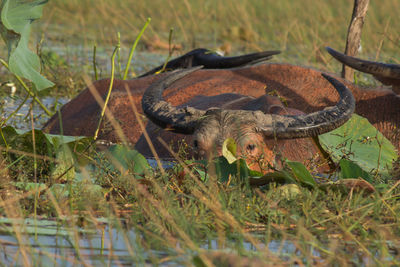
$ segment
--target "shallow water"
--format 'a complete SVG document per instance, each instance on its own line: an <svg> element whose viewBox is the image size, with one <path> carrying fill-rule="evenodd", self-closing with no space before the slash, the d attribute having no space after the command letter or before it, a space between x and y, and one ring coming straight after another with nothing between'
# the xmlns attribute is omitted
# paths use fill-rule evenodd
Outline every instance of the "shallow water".
<svg viewBox="0 0 400 267"><path fill-rule="evenodd" d="M185 255L185 259L177 257L173 260L164 260L170 256L167 252L152 250L146 251L141 247L142 237L133 230L124 230L112 228L105 219L100 218L97 228L89 229L63 227L54 220L41 220L35 221L31 219L23 220L0 219L0 262L4 264L24 265L21 250L25 250L30 262L45 266L80 266L84 264L89 264L95 266L120 266L143 265L161 261L163 266L176 266L181 261L191 261L192 254ZM292 254L296 252L296 246L288 240L283 242L274 240L268 244L269 251L283 256ZM216 240L212 240L201 247L205 249L216 250L220 249ZM250 252L256 250L249 242L244 242L243 247ZM15 229L21 233L21 239L15 236ZM266 245L260 244L262 250ZM320 255L316 252L316 256Z"/></svg>
<svg viewBox="0 0 400 267"><path fill-rule="evenodd" d="M98 229L84 230L77 227L72 228L68 228L60 226L54 221L50 221L42 220L38 221L39 226L35 227L34 220L26 220L22 229L22 237L19 241L13 233L11 226L7 226L12 231L10 234L4 233L0 235L0 262L7 264L23 264L23 260L19 249L25 248L31 262L39 263L42 266L58 265L67 266L76 266L77 262L91 264L95 266L108 265L122 265L138 263L142 260L136 254L138 250L135 246L136 235L132 230L128 231L120 231L116 229L111 229L108 224L100 225ZM129 253L125 240L128 240L133 252ZM8 230L4 224L0 231ZM22 226L14 223L18 227ZM144 256L143 251L140 256Z"/></svg>
<svg viewBox="0 0 400 267"><path fill-rule="evenodd" d="M43 51L54 53L66 61L71 66L76 66L85 67L89 74L94 74L93 62L96 62L97 71L100 73L103 78L111 76L111 57L114 50L114 46L104 47L96 47L96 54L94 58L94 45L87 46L72 44L64 44L57 42L48 42L42 47ZM130 73L133 74L139 75L159 65L163 64L167 57L167 53L158 53L143 51L135 51L130 64ZM116 56L114 64L115 64L116 73L117 75L120 68L122 73L123 73L127 64L130 51L130 47L121 46L119 53ZM134 78L131 74L128 78Z"/></svg>
<svg viewBox="0 0 400 267"><path fill-rule="evenodd" d="M54 220L36 220L30 219L22 220L16 219L0 218L0 262L4 265L24 266L24 253L29 262L36 266L138 266L183 266L189 263L193 264L193 258L197 253L187 250L185 255L179 254L172 249L161 251L148 248L146 242L141 234L132 229L125 229L115 228L105 218L97 218L96 227L88 228L82 228L75 226L67 227ZM288 240L272 240L267 244L259 243L257 248L247 241L242 241L240 247L251 254L258 255L265 253L276 256L289 263L294 263L293 260L302 261L307 264L306 259L301 250L310 252L316 263L324 264L325 260L319 250L320 246L316 247L311 244L295 245L299 242ZM237 244L228 240L222 249L216 240L205 240L200 248L211 251L217 251L225 255L235 254ZM370 265L371 261L361 251L354 253L352 262L360 266ZM350 248L356 248L357 244L347 241L340 241L340 244ZM386 258L390 262L397 256L388 254ZM398 242L386 242L392 247L396 247ZM20 237L16 237L16 232L20 233ZM371 251L378 258L378 253ZM326 247L321 249L328 249L329 243ZM261 237L254 233L255 237Z"/></svg>
<svg viewBox="0 0 400 267"><path fill-rule="evenodd" d="M60 43L48 44L41 49L44 51L50 51L58 56L72 68L78 66L85 69L90 76L94 77L93 58L93 50L85 48L79 45L75 45L61 46ZM136 75L139 75L161 64L166 60L167 56L154 53L144 52L135 52L132 61L128 78L132 78ZM0 120L4 120L17 109L24 99L13 92L13 87L20 90L18 85L6 83L2 89L9 95L0 98L0 108L1 116ZM32 125L30 117L30 112L32 100L30 97L19 111L6 123L18 129L25 130L32 129ZM101 48L97 48L96 59L96 63L99 79L109 77L111 72L111 57L113 48ZM49 109L54 112L71 99L64 97L57 98L48 96L40 98L41 102ZM34 125L35 129L41 128L49 118L37 103L34 103L33 107ZM115 61L116 74L116 78L121 78L118 72L120 68L122 76L128 59L129 49L123 47L120 53L120 59ZM57 105L56 109L53 108Z"/></svg>
<svg viewBox="0 0 400 267"><path fill-rule="evenodd" d="M33 126L37 129L41 128L43 125L49 118L42 109L36 102L32 106L32 99L28 99L22 106L19 111L10 118L6 124L14 127L21 130L27 130L32 129L31 115L30 114L31 108L34 118L34 122ZM23 103L24 99L17 97L12 97L9 96L1 98L0 103L1 120L5 120L7 118L16 110L19 105ZM55 104L58 103L59 108L70 100L67 98L44 97L40 100L48 109L52 110Z"/></svg>

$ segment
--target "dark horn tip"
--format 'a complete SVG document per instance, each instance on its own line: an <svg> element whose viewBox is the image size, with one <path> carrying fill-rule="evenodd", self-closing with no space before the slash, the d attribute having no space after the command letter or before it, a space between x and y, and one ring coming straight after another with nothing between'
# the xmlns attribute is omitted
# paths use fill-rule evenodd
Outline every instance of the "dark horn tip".
<svg viewBox="0 0 400 267"><path fill-rule="evenodd" d="M321 73L322 76L332 84L337 83L339 83L338 80L325 73Z"/></svg>
<svg viewBox="0 0 400 267"><path fill-rule="evenodd" d="M355 100L353 95L349 89L341 82L329 75L324 73L320 74L330 83L334 86L342 99L345 99L346 103L347 101L349 106L349 111L354 112L355 106Z"/></svg>
<svg viewBox="0 0 400 267"><path fill-rule="evenodd" d="M332 51L336 51L334 49L328 46L325 47L325 49L330 53Z"/></svg>
<svg viewBox="0 0 400 267"><path fill-rule="evenodd" d="M322 76L336 88L339 92L339 93L343 91L344 92L348 92L352 95L350 90L341 82L335 78L325 73L321 73Z"/></svg>
<svg viewBox="0 0 400 267"><path fill-rule="evenodd" d="M281 51L279 50L274 50L272 51L266 51L271 55L276 55L281 53Z"/></svg>
<svg viewBox="0 0 400 267"><path fill-rule="evenodd" d="M342 53L338 52L338 51L328 46L324 48L326 49L326 51L332 56L336 58L338 56L342 55Z"/></svg>

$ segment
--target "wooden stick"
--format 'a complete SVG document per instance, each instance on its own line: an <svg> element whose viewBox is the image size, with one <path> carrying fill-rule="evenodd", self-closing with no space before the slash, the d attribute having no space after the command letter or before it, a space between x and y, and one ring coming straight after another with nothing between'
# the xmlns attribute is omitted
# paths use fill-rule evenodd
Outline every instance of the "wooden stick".
<svg viewBox="0 0 400 267"><path fill-rule="evenodd" d="M368 10L369 0L355 0L353 10L351 21L348 30L347 39L346 43L345 54L351 56L356 56L360 45L361 35L362 28L364 23L364 19ZM354 71L352 68L343 65L342 70L342 77L350 81L353 81Z"/></svg>

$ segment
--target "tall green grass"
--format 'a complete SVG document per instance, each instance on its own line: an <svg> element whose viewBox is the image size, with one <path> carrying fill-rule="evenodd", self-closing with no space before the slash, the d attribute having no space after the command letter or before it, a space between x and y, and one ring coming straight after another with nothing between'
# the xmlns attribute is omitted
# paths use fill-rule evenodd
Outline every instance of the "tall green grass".
<svg viewBox="0 0 400 267"><path fill-rule="evenodd" d="M120 31L124 43L132 43L146 19L151 16L152 22L144 36L146 47L156 49L155 40L160 40L164 43L168 43L168 34L171 27L175 29L175 42L187 50L197 47L217 48L223 46L233 53L248 51L275 49L281 49L285 52L278 59L294 63L315 65L316 64L325 65L332 60L322 49L328 45L343 51L347 31L352 11L353 1L343 0L311 1L313 0L295 1L286 0L278 1L266 1L246 0L240 1L214 0L202 1L186 0L177 2L158 0L151 1L85 0L74 0L68 1L54 0L47 5L42 24L50 27L59 26L62 32L53 37L50 32L47 37L70 42L72 37L90 46L93 41L107 45L115 43L115 32ZM397 0L371 1L362 36L362 57L399 63L400 41L398 12L400 4Z"/></svg>

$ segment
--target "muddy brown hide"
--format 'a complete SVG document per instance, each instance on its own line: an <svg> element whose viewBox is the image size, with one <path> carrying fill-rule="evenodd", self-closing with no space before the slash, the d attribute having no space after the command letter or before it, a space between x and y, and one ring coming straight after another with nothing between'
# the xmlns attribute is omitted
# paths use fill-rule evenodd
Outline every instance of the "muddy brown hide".
<svg viewBox="0 0 400 267"><path fill-rule="evenodd" d="M62 123L60 123L58 114L54 115L45 125L43 129L50 133L61 134L61 126L64 135L77 136L93 136L99 121L101 110L100 104L95 99L88 87L77 96L61 108L61 113ZM141 107L141 98L145 89L155 80L160 77L151 76L144 78L126 81L114 79L113 90L108 105L108 109L114 116L116 120L122 128L129 142L135 144L142 133L139 127L131 106L131 101L135 104L141 114L143 114ZM119 142L120 138L113 128L108 118L105 118L100 126L99 139L106 140L113 142ZM106 97L111 79L102 79L104 80L95 81L91 87L96 90L104 101ZM132 97L129 100L126 88L127 86ZM146 120L144 115L141 116Z"/></svg>
<svg viewBox="0 0 400 267"><path fill-rule="evenodd" d="M165 99L175 105L181 105L187 102L197 96L210 96L227 93L238 94L246 96L259 97L269 92L277 92L285 101L289 107L307 113L317 111L337 103L339 96L333 87L321 76L321 72L314 69L286 64L265 64L256 66L226 70L199 70L176 82L164 93ZM400 98L390 90L375 90L361 89L348 82L336 77L351 90L356 100L356 113L367 118L378 129L399 149ZM108 107L120 125L129 142L135 144L141 135L141 131L138 125L125 89L127 84L137 108L142 113L140 101L144 91L150 83L163 77L164 74L127 81L115 81L111 98ZM100 112L100 107L91 95L87 89L61 109L62 123L65 135L93 135L97 125ZM105 120L102 125L98 138L115 142L120 140L109 121ZM54 115L45 126L45 130L51 133L60 133L58 116ZM110 80L102 80L93 84L104 100ZM201 102L197 104L208 109L207 103ZM296 151L302 151L301 145ZM282 142L290 142L290 139ZM292 155L286 155L290 159Z"/></svg>

